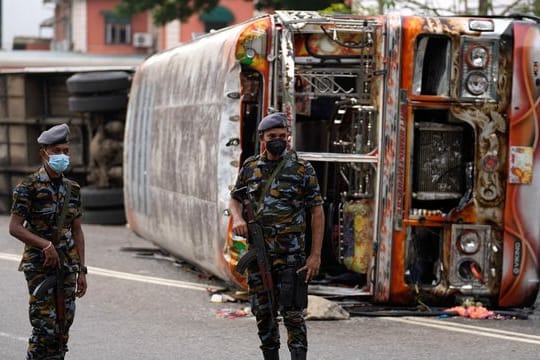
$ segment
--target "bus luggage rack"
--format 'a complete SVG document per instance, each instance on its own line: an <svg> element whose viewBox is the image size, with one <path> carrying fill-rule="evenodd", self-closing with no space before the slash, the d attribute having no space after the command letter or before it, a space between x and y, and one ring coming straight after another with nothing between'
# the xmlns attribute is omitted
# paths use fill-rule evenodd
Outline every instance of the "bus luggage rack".
<svg viewBox="0 0 540 360"><path fill-rule="evenodd" d="M300 67L296 69L297 83L303 84L294 94L301 96L328 96L337 97L344 96L357 98L360 103L369 103L372 97L371 90L372 67L373 59L368 56L357 69L315 68L304 68ZM364 70L369 68L369 71Z"/></svg>

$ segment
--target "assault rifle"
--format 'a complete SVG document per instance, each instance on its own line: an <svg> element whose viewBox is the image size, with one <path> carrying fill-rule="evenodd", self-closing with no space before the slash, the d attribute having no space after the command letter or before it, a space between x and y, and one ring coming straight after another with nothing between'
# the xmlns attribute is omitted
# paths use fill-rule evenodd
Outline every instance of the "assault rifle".
<svg viewBox="0 0 540 360"><path fill-rule="evenodd" d="M264 289L267 293L272 318L275 318L274 309L275 299L274 292L274 288L271 270L271 265L266 252L262 226L257 221L250 200L245 192L245 188L238 190L243 191L242 194L244 211L247 218L247 222L249 237L248 236L249 251L243 255L236 265L235 270L240 273L244 273L252 262L256 261L261 276Z"/></svg>
<svg viewBox="0 0 540 360"><path fill-rule="evenodd" d="M66 332L66 311L65 300L64 285L65 279L64 264L67 263L64 252L57 249L59 257L60 263L56 270L56 287L55 291L56 311L58 330L58 343L61 352ZM69 206L69 201L72 189L72 182L64 180L64 186L67 186L61 213L57 219L57 230L53 234L53 244L58 244L59 242L61 233Z"/></svg>
<svg viewBox="0 0 540 360"><path fill-rule="evenodd" d="M54 285L55 291L56 322L58 330L58 343L59 349L61 352L64 345L64 337L66 334L66 311L64 287L65 275L64 265L66 261L64 253L56 248L59 258L59 262L54 275L47 276L35 289L32 294L38 299L42 299ZM52 244L56 247L59 242L61 233L69 205L69 200L71 195L72 183L64 180L64 186L66 186L66 191L62 207L61 213L57 214L56 223L56 227L52 237Z"/></svg>

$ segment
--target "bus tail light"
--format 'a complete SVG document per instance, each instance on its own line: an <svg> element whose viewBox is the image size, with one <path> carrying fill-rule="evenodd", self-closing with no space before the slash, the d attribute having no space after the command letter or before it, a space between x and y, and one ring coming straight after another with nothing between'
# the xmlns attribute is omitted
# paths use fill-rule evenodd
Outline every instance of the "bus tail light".
<svg viewBox="0 0 540 360"><path fill-rule="evenodd" d="M467 254L469 255L477 253L480 247L481 243L481 239L477 231L464 231L458 238L458 243L456 244L458 248L463 254Z"/></svg>
<svg viewBox="0 0 540 360"><path fill-rule="evenodd" d="M495 39L481 40L470 38L463 38L461 46L461 86L460 90L461 98L465 100L476 99L496 101L497 99L498 58L498 44Z"/></svg>
<svg viewBox="0 0 540 360"><path fill-rule="evenodd" d="M484 225L454 224L451 230L451 253L449 279L451 285L455 287L462 287L466 285L471 285L473 289L486 286L487 280L490 276L489 269L489 255L492 250L490 246L490 240L491 230L490 226Z"/></svg>

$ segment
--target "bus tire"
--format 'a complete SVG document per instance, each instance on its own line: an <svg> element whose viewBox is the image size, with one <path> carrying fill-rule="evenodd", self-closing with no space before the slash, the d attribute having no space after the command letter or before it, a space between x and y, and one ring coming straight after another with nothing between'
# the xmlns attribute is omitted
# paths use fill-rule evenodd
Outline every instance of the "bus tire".
<svg viewBox="0 0 540 360"><path fill-rule="evenodd" d="M82 217L82 223L87 224L112 225L122 225L126 223L126 218L124 208L106 209L84 210Z"/></svg>
<svg viewBox="0 0 540 360"><path fill-rule="evenodd" d="M122 110L127 107L128 99L126 94L110 94L108 95L84 96L70 96L68 99L69 110L75 112L104 112Z"/></svg>
<svg viewBox="0 0 540 360"><path fill-rule="evenodd" d="M128 73L121 71L110 71L106 72L98 72L78 73L71 76L66 81L68 92L74 94L86 94L102 92L108 92L129 89L131 79Z"/></svg>
<svg viewBox="0 0 540 360"><path fill-rule="evenodd" d="M80 192L81 196L81 202L84 209L109 208L116 208L124 206L123 188L109 188L99 189L87 187L83 187Z"/></svg>

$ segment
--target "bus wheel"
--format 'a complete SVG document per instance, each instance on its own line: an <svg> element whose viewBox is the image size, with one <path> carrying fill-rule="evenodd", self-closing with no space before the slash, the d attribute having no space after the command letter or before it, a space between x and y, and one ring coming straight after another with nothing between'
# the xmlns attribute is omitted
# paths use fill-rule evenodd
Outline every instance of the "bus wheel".
<svg viewBox="0 0 540 360"><path fill-rule="evenodd" d="M105 112L125 109L127 107L128 99L126 94L110 94L108 95L84 96L70 96L68 99L69 110L75 112Z"/></svg>
<svg viewBox="0 0 540 360"><path fill-rule="evenodd" d="M127 73L122 71L110 71L108 72L98 72L78 73L68 78L66 82L68 92L75 94L86 94L102 92L107 92L130 89L131 76Z"/></svg>

